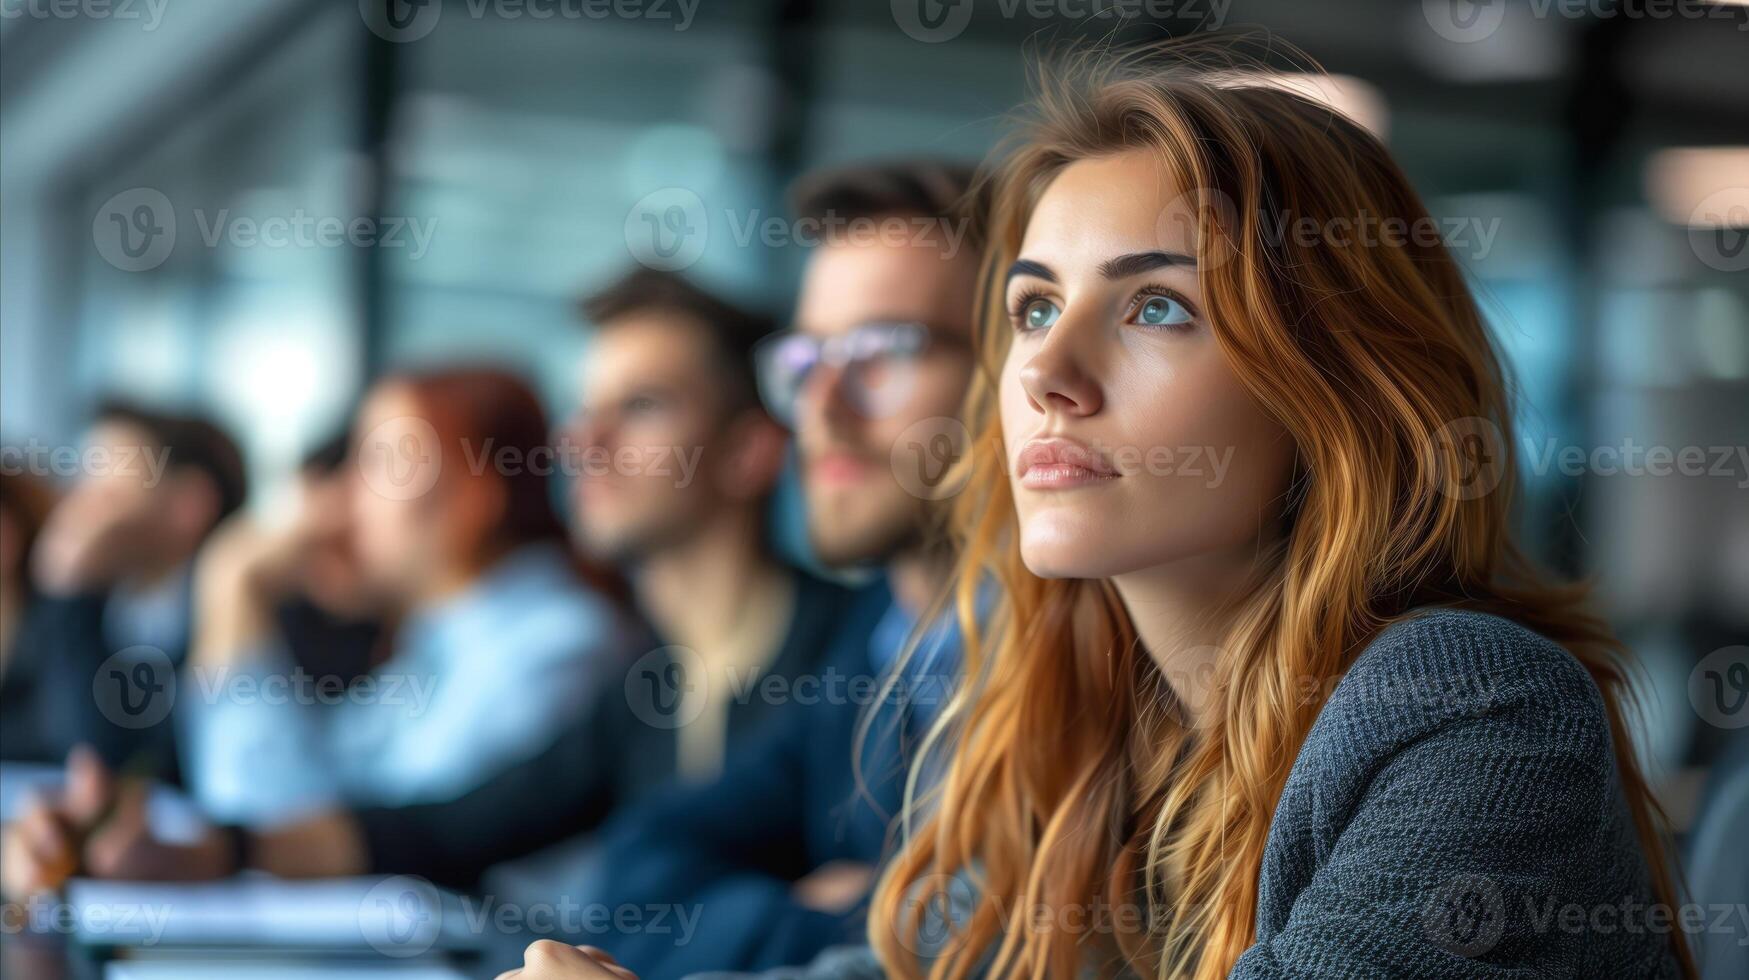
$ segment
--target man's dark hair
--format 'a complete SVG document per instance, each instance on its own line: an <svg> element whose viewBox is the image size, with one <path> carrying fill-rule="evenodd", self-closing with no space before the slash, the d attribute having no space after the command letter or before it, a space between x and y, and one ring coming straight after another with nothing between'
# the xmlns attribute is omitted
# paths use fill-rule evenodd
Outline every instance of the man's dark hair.
<svg viewBox="0 0 1749 980"><path fill-rule="evenodd" d="M898 159L815 170L794 180L789 191L790 209L796 218L821 222L829 228L830 223L890 217L917 217L966 224L965 242L975 249L982 244L985 206L983 184L976 179L976 168L963 163L929 159Z"/></svg>
<svg viewBox="0 0 1749 980"><path fill-rule="evenodd" d="M664 314L681 316L699 326L716 348L715 352L723 366L731 404L736 409L760 407L753 348L775 328L772 319L739 306L703 288L678 273L638 267L580 301L580 313L597 328L632 314Z"/></svg>
<svg viewBox="0 0 1749 980"><path fill-rule="evenodd" d="M94 414L94 421L124 424L142 430L155 447L166 452L168 470L195 470L209 479L219 503L214 525L243 507L247 497L247 478L242 453L233 439L215 423L197 416L162 413L124 400L108 400L101 403Z"/></svg>
<svg viewBox="0 0 1749 980"><path fill-rule="evenodd" d="M300 459L298 469L301 474L312 477L328 477L338 472L350 456L351 446L351 437L349 429L341 428L308 449Z"/></svg>

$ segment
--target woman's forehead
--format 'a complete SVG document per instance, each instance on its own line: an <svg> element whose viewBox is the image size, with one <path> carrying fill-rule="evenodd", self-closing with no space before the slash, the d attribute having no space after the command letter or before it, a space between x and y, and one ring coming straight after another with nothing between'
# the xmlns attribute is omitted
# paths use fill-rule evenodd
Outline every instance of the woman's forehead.
<svg viewBox="0 0 1749 980"><path fill-rule="evenodd" d="M1195 196L1185 193L1172 169L1159 153L1148 150L1135 150L1076 161L1065 167L1040 195L1023 235L1022 256L1049 260L1048 252L1062 261L1089 259L1100 261L1117 254L1155 250L1195 254L1194 223L1176 220L1177 212L1195 213Z"/></svg>

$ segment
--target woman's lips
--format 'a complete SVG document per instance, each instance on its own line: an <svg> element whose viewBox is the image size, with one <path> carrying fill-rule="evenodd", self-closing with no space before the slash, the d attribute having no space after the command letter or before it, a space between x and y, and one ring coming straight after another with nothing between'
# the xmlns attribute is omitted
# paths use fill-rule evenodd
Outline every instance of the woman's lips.
<svg viewBox="0 0 1749 980"><path fill-rule="evenodd" d="M1118 478L1115 474L1101 473L1075 464L1043 464L1027 468L1020 481L1024 488L1042 490L1067 489L1107 482Z"/></svg>
<svg viewBox="0 0 1749 980"><path fill-rule="evenodd" d="M1016 461L1016 473L1022 488L1043 490L1077 488L1106 482L1118 478L1119 474L1098 452L1076 441L1061 438L1031 440L1022 447Z"/></svg>

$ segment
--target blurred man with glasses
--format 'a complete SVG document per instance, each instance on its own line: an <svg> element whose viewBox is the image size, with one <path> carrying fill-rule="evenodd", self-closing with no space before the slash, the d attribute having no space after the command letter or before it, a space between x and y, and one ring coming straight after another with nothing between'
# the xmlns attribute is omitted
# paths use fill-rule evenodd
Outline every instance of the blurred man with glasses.
<svg viewBox="0 0 1749 980"><path fill-rule="evenodd" d="M758 348L761 391L770 412L796 431L810 542L821 562L844 570L867 569L888 585L892 602L868 641L839 651L812 686L798 685L755 745L713 785L678 788L625 812L604 833L605 866L574 898L615 907L673 906L697 914L689 933L648 929L560 939L602 946L647 980L710 970L751 970L805 962L829 947L861 941L862 911L901 799L908 754L947 695L958 659L958 638L950 624L925 626L901 669L895 666L948 579L952 555L931 533L934 511L953 490L941 478L965 444L958 416L973 366L970 340L978 262L969 170L935 162L904 162L820 173L801 180L794 194L797 217L830 229L808 258L793 331L775 335ZM526 978L571 976L567 958L587 977L587 955L551 942L529 947Z"/></svg>

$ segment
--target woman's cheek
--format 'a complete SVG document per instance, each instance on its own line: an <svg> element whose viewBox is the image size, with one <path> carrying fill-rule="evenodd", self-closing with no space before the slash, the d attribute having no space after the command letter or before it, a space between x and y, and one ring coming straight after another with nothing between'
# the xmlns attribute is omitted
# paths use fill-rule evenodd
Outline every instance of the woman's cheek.
<svg viewBox="0 0 1749 980"><path fill-rule="evenodd" d="M1017 447L1017 441L1024 441L1028 434L1028 427L1036 423L1037 414L1031 407L1019 379L1020 364L1011 356L1005 364L999 380L998 397L998 407L1006 451L1011 455ZM1003 460L1003 466L1007 468L1007 460Z"/></svg>

